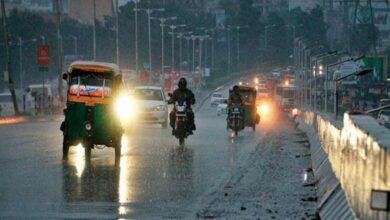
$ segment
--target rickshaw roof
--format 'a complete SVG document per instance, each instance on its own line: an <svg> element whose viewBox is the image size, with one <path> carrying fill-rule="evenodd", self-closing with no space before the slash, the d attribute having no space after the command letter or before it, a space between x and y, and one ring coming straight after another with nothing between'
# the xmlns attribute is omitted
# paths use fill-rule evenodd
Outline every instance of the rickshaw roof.
<svg viewBox="0 0 390 220"><path fill-rule="evenodd" d="M100 62L92 61L76 61L71 63L69 68L68 71L70 73L74 70L76 69L80 70L96 72L112 72L113 74L113 76L120 75L121 73L119 66L115 64L111 63Z"/></svg>

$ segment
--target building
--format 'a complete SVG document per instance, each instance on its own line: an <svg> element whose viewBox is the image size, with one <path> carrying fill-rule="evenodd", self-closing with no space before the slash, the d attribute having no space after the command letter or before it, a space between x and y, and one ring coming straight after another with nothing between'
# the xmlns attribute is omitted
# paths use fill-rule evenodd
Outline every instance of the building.
<svg viewBox="0 0 390 220"><path fill-rule="evenodd" d="M67 0L63 1L64 9L63 13L69 17L78 21L85 24L93 24L93 15L94 17L93 8L93 0ZM113 1L109 0L96 0L96 19L100 21L100 22L104 22L104 18L107 16L113 16L114 12L114 5Z"/></svg>
<svg viewBox="0 0 390 220"><path fill-rule="evenodd" d="M287 11L288 9L288 1L286 0L253 0L253 6L257 8L260 12L261 16L263 17L267 16L270 12L280 12Z"/></svg>
<svg viewBox="0 0 390 220"><path fill-rule="evenodd" d="M8 14L13 10L23 11L27 11L37 13L52 13L54 8L53 5L53 1L51 0L5 0L6 15L7 14Z"/></svg>

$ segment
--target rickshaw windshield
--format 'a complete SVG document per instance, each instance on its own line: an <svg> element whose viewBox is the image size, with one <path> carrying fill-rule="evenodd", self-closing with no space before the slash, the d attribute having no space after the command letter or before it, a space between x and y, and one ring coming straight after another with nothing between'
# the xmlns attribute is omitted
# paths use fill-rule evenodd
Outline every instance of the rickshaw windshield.
<svg viewBox="0 0 390 220"><path fill-rule="evenodd" d="M241 96L242 96L246 103L247 102L252 103L254 100L254 92L250 90L240 90L240 92L239 92Z"/></svg>
<svg viewBox="0 0 390 220"><path fill-rule="evenodd" d="M82 75L79 71L75 73L77 74L72 74L72 76L70 82L70 89L69 91L70 95L86 96L97 97L109 97L111 96L112 84L112 80L107 78L102 77L98 75L95 73L91 73L83 72Z"/></svg>

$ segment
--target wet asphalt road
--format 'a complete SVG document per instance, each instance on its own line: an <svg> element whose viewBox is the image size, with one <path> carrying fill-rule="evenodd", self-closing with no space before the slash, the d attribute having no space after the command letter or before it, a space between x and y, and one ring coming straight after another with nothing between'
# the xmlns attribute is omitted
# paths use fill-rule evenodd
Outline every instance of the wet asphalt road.
<svg viewBox="0 0 390 220"><path fill-rule="evenodd" d="M129 129L123 137L122 158L117 165L114 159L114 150L110 148L98 149L93 150L91 162L85 163L83 148L71 147L68 162L62 162L62 135L59 129L60 120L27 123L26 124L0 126L0 218L36 218L40 219L53 218L142 218L186 218L191 217L202 196L222 184L233 170L234 166L240 155L251 152L262 139L267 125L260 125L255 133L248 128L233 140L226 128L225 116L217 117L216 109L209 107L209 101L196 113L197 130L194 136L188 138L184 149L178 147L178 141L170 135L170 129L163 129L159 126L147 125L141 126L136 129ZM278 123L270 123L272 127Z"/></svg>

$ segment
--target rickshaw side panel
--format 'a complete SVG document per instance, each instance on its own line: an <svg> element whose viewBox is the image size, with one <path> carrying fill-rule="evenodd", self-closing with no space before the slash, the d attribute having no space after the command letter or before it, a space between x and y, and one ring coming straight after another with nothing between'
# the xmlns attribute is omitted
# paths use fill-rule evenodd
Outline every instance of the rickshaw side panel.
<svg viewBox="0 0 390 220"><path fill-rule="evenodd" d="M65 115L65 132L70 141L73 143L80 140L87 135L85 131L84 125L87 109L84 103L68 103L68 104Z"/></svg>
<svg viewBox="0 0 390 220"><path fill-rule="evenodd" d="M111 110L112 107L109 105L97 105L95 106L94 107L94 125L93 132L94 142L99 144L103 144L107 145L116 138L122 134L118 120L114 120L114 118L113 114Z"/></svg>

